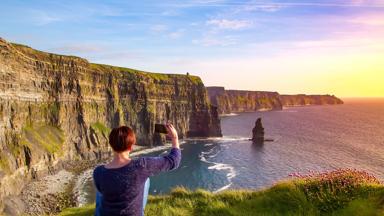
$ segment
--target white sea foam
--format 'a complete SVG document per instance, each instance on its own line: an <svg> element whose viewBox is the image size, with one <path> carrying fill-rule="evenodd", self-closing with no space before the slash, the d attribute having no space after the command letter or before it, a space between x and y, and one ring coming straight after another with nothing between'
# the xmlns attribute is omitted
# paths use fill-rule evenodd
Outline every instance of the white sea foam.
<svg viewBox="0 0 384 216"><path fill-rule="evenodd" d="M243 137L229 136L225 136L223 137L219 140L224 141L244 141L249 140L249 137Z"/></svg>
<svg viewBox="0 0 384 216"><path fill-rule="evenodd" d="M290 112L295 113L298 111L296 110L291 107L283 107L283 109L279 111L276 112Z"/></svg>
<svg viewBox="0 0 384 216"><path fill-rule="evenodd" d="M241 141L246 141L250 139L249 137L231 136L226 136L222 137L218 137L200 138L186 138L185 141L215 141L224 142ZM208 143L203 146L207 146L214 145L214 143Z"/></svg>
<svg viewBox="0 0 384 216"><path fill-rule="evenodd" d="M87 184L92 178L93 169L88 169L90 170L87 170L78 176L74 187L73 189L73 193L75 198L76 204L79 207L81 207L87 204L88 202L87 198L88 194L87 189L86 191L85 187Z"/></svg>
<svg viewBox="0 0 384 216"><path fill-rule="evenodd" d="M230 113L228 114L221 114L220 117L224 117L235 116L240 115L236 113Z"/></svg>
<svg viewBox="0 0 384 216"><path fill-rule="evenodd" d="M207 168L210 170L217 170L221 171L222 170L227 171L227 172L226 176L229 183L226 185L214 191L215 193L218 192L222 191L229 188L232 184L232 179L236 176L236 172L234 167L228 164L223 163L219 163L211 161L209 161L205 158L212 158L216 156L220 151L217 151L215 154L211 155L210 155L214 150L215 152L216 148L213 148L209 151L205 152L201 152L201 153L199 156L200 160L206 163L213 164Z"/></svg>
<svg viewBox="0 0 384 216"><path fill-rule="evenodd" d="M201 154L199 157L201 161L209 163L204 156L204 155Z"/></svg>
<svg viewBox="0 0 384 216"><path fill-rule="evenodd" d="M208 158L213 158L217 156L220 152L218 150L216 153L208 156Z"/></svg>
<svg viewBox="0 0 384 216"><path fill-rule="evenodd" d="M228 184L214 191L213 192L213 193L217 193L227 189L233 184L231 183Z"/></svg>

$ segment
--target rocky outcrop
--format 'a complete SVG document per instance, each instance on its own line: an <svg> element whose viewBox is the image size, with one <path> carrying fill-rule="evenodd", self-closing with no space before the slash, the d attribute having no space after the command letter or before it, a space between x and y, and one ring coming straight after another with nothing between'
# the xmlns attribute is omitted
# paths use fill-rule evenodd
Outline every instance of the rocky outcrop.
<svg viewBox="0 0 384 216"><path fill-rule="evenodd" d="M249 112L265 110L280 110L284 107L293 106L320 105L326 105L341 104L344 102L336 97L332 95L306 95L302 94L298 95L281 95L276 92L254 91L231 90L227 90L223 87L207 87L208 94L212 105L218 107L219 114L227 114L237 112Z"/></svg>
<svg viewBox="0 0 384 216"><path fill-rule="evenodd" d="M264 128L261 121L261 118L258 118L255 123L255 126L252 131L252 138L253 144L263 144L264 142Z"/></svg>
<svg viewBox="0 0 384 216"><path fill-rule="evenodd" d="M207 89L211 104L218 107L219 114L228 114L234 112L251 112L261 110L282 110L282 105L280 99L280 95L276 92L254 91L227 90L225 90L224 87L207 87Z"/></svg>
<svg viewBox="0 0 384 216"><path fill-rule="evenodd" d="M281 95L281 101L283 105L287 107L292 106L297 106L316 105L330 105L343 104L342 100L333 95L311 95L299 94L297 95Z"/></svg>
<svg viewBox="0 0 384 216"><path fill-rule="evenodd" d="M107 143L107 138L110 128L120 125L131 125L136 132L138 145L150 146L162 144L154 133L154 123L168 121L173 122L179 133L180 138L196 136L202 137L213 136L221 136L220 122L216 108L210 107L205 87L200 78L195 76L175 75L151 73L125 68L90 63L86 60L77 57L57 55L43 52L21 45L9 43L0 38L0 207L2 203L2 197L11 194L18 194L27 180L33 178L66 160L91 159L101 158L109 154L110 150Z"/></svg>

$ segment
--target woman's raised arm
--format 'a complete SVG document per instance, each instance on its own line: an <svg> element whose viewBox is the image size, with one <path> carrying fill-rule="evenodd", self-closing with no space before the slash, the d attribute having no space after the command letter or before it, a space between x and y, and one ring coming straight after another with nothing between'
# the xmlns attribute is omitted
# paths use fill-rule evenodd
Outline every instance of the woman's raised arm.
<svg viewBox="0 0 384 216"><path fill-rule="evenodd" d="M168 134L167 135L172 141L172 148L169 154L165 156L153 157L144 157L140 159L140 163L143 167L146 172L147 172L148 176L152 176L157 174L163 171L169 171L178 168L181 160L181 151L179 147L178 135L176 130L173 125L168 123L166 126L168 130Z"/></svg>

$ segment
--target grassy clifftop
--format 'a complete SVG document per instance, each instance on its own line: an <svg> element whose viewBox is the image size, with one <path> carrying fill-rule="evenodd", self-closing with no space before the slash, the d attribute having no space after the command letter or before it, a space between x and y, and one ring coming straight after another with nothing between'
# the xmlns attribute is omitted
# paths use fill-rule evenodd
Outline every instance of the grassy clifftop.
<svg viewBox="0 0 384 216"><path fill-rule="evenodd" d="M81 62L83 65L91 70L106 71L114 71L132 74L135 75L139 75L159 81L168 81L174 78L187 78L191 81L195 84L203 84L201 78L197 76L190 75L187 77L185 75L177 74L173 74L157 73L144 71L128 68L108 65L92 63L90 63L85 59L79 57L73 56L63 55L45 52L37 50L25 45L15 43L11 43L12 46L25 55L31 58L40 60L48 62L55 62L65 60L69 60L67 61L73 60L79 63Z"/></svg>
<svg viewBox="0 0 384 216"><path fill-rule="evenodd" d="M176 188L169 195L161 196L153 196L149 198L149 202L146 208L146 215L209 215L226 216L239 215L243 216L264 215L369 215L384 215L384 186L374 177L364 172L352 170L339 170L331 172L302 176L298 176L293 180L279 183L268 189L260 191L238 190L233 190L215 194L203 190L189 191L183 188ZM68 209L61 213L61 215L93 215L94 205L90 205L85 207Z"/></svg>
<svg viewBox="0 0 384 216"><path fill-rule="evenodd" d="M185 76L187 75L175 74L170 74L160 73L148 72L129 68L114 66L106 65L102 64L90 63L90 68L94 70L105 71L112 70L135 75L139 75L159 81L168 81L172 79L173 78L177 78L181 79L182 78L186 78L186 77L195 84L203 84L203 83L200 77L191 75Z"/></svg>

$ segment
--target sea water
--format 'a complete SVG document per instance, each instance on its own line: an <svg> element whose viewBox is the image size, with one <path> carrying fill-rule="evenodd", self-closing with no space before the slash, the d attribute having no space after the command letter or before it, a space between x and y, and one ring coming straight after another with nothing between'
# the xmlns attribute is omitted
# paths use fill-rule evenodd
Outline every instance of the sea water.
<svg viewBox="0 0 384 216"><path fill-rule="evenodd" d="M342 168L350 168L364 170L384 181L384 99L353 99L345 100L345 105L323 106L313 106L286 108L280 111L254 112L222 117L221 121L224 138L186 140L182 146L182 162L177 170L151 177L150 194L162 194L167 193L176 186L181 186L192 189L202 188L210 191L217 192L227 189L245 188L250 189L258 189L270 186L278 181L289 178L290 174L299 172L303 174L313 171L324 171ZM256 120L261 116L265 131L265 138L275 140L262 145L253 145L249 139ZM78 189L82 196L82 203L94 202L94 188L90 174L87 174ZM145 155L150 156L163 155L167 153L167 149L161 149Z"/></svg>

